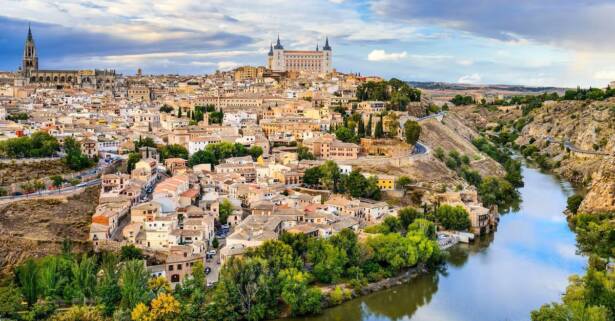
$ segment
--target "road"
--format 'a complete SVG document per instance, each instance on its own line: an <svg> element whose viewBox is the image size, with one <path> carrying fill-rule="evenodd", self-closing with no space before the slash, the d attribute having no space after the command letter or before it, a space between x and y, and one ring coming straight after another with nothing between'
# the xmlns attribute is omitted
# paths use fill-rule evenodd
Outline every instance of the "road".
<svg viewBox="0 0 615 321"><path fill-rule="evenodd" d="M220 249L225 246L225 239L219 239L219 244L217 252L216 250L216 254L212 259L205 261L205 266L211 268L211 272L207 275L207 283L210 284L218 282L221 266L222 265L217 263L220 262L220 253L219 249Z"/></svg>
<svg viewBox="0 0 615 321"><path fill-rule="evenodd" d="M46 190L40 191L33 193L20 195L16 195L0 197L0 201L7 200L17 200L33 198L49 195L56 195L74 191L80 189L92 186L98 185L101 183L101 179L96 179L89 181L73 186L69 186L61 189L51 190Z"/></svg>
<svg viewBox="0 0 615 321"><path fill-rule="evenodd" d="M583 150L577 147L570 142L569 139L559 140L557 140L550 136L547 136L546 139L549 143L556 143L561 144L565 147L564 148L576 153L587 154L605 156L609 156L610 154L603 152L594 151L590 150Z"/></svg>

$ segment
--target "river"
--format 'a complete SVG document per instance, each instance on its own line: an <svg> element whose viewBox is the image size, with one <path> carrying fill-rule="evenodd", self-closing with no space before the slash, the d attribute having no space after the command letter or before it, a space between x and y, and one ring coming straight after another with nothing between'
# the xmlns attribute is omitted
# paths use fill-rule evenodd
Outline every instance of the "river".
<svg viewBox="0 0 615 321"><path fill-rule="evenodd" d="M520 189L522 201L518 210L502 215L497 232L470 245L459 245L452 249L445 269L421 276L404 285L349 301L341 305L324 311L318 316L304 318L286 319L290 321L395 321L399 320L426 321L506 321L529 320L531 311L546 303L559 300L567 285L569 275L583 273L587 259L576 254L575 236L569 228L562 212L566 205L566 198L575 191L570 185L535 169L523 167L524 187Z"/></svg>

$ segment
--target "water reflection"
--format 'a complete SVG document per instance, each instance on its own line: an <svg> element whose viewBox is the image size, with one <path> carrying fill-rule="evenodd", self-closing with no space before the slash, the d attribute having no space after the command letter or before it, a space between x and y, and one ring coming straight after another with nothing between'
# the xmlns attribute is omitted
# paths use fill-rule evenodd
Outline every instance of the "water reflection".
<svg viewBox="0 0 615 321"><path fill-rule="evenodd" d="M418 321L452 320L457 321L476 321L529 320L529 312L545 303L558 300L565 289L569 275L583 272L586 259L576 254L575 239L562 214L568 196L575 191L571 186L534 169L522 168L526 186L520 189L522 201L518 209L508 214L502 215L500 225L496 234L484 237L472 244L459 246L451 250L445 270L423 275L401 286L354 300L328 310L315 317L295 320L324 321L344 320L379 321L409 320Z"/></svg>

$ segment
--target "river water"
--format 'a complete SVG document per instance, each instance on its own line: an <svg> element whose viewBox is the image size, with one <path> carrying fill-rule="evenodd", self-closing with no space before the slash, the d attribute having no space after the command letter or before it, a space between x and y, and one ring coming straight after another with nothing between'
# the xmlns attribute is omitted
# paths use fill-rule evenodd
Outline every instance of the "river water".
<svg viewBox="0 0 615 321"><path fill-rule="evenodd" d="M562 212L566 205L566 198L575 192L570 185L535 169L524 167L523 172L525 186L520 189L522 200L519 209L503 215L496 233L470 245L460 245L450 250L450 254L445 270L421 276L404 285L353 300L325 311L320 315L306 318L288 319L294 321L392 321L404 320L421 321L506 321L529 320L531 311L548 302L559 300L567 285L569 275L583 273L587 259L576 254L575 236L569 228Z"/></svg>

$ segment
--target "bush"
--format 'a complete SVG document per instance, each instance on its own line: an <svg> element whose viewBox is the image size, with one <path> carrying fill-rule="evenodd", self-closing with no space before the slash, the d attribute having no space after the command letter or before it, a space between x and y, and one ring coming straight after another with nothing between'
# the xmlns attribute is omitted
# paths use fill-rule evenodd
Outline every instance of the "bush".
<svg viewBox="0 0 615 321"><path fill-rule="evenodd" d="M571 196L567 199L567 208L571 213L576 214L584 198L580 195L576 194Z"/></svg>

